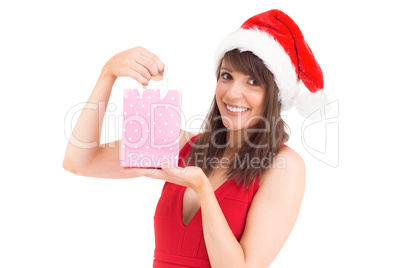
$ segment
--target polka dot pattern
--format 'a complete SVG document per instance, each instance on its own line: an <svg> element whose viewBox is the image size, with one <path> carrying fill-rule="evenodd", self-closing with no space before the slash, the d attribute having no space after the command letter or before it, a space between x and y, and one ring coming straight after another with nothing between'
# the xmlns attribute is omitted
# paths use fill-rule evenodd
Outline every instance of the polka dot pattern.
<svg viewBox="0 0 402 268"><path fill-rule="evenodd" d="M121 167L161 167L161 162L167 160L172 166L178 166L179 146L182 92L178 90L168 90L167 94L163 100L160 99L160 89L144 89L142 99L139 96L138 89L125 89L123 103L123 120L121 146Z"/></svg>

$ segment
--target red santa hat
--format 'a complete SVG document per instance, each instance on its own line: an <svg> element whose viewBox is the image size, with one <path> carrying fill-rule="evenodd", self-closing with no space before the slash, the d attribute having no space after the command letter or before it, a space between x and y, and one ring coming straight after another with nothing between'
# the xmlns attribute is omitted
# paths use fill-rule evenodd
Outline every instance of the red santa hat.
<svg viewBox="0 0 402 268"><path fill-rule="evenodd" d="M250 51L261 59L269 70L273 73L275 81L279 90L279 98L283 112L295 105L298 111L302 116L306 117L329 102L327 97L323 91L323 73L298 26L290 17L281 11L274 9L254 16L244 22L240 29L230 34L224 39L216 50L215 59L217 69L225 53L234 49L241 51ZM299 85L300 79L310 92L299 95L300 91Z"/></svg>

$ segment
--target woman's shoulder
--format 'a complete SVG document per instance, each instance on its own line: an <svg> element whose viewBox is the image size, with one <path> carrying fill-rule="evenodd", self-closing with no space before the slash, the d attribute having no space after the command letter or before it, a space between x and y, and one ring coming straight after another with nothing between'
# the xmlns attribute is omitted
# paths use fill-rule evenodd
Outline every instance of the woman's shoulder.
<svg viewBox="0 0 402 268"><path fill-rule="evenodd" d="M290 180L296 180L294 179L305 180L305 164L303 159L301 155L299 154L292 148L287 146L283 146L278 153L274 158L270 168L266 172L261 175L260 182L260 189L264 183L268 181L275 181L279 178L287 178Z"/></svg>
<svg viewBox="0 0 402 268"><path fill-rule="evenodd" d="M290 164L301 164L302 161L304 164L304 161L301 155L292 148L284 144L281 147L281 148L277 154L274 159L274 162L277 162L282 159L284 160L288 160Z"/></svg>

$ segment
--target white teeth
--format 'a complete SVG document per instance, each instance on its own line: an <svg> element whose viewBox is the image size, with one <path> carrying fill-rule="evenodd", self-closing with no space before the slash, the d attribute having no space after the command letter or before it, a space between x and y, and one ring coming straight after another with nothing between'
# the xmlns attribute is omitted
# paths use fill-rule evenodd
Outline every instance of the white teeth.
<svg viewBox="0 0 402 268"><path fill-rule="evenodd" d="M227 109L233 112L242 112L247 110L247 108L239 108L231 107L227 105L226 104Z"/></svg>

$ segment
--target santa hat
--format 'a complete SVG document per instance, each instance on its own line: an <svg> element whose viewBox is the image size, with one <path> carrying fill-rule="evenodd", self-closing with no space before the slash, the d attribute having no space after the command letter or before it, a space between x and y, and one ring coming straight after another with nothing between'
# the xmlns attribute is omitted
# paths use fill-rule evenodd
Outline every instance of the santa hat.
<svg viewBox="0 0 402 268"><path fill-rule="evenodd" d="M279 98L283 112L295 105L300 115L306 117L329 102L327 97L323 91L323 73L298 26L289 16L279 10L271 10L254 16L249 19L236 31L228 35L221 43L216 51L215 58L215 67L218 68L221 61L226 52L236 49L240 51L250 51L261 59L269 70L273 73L275 81L279 90ZM300 91L299 85L300 79L309 91L298 96Z"/></svg>

